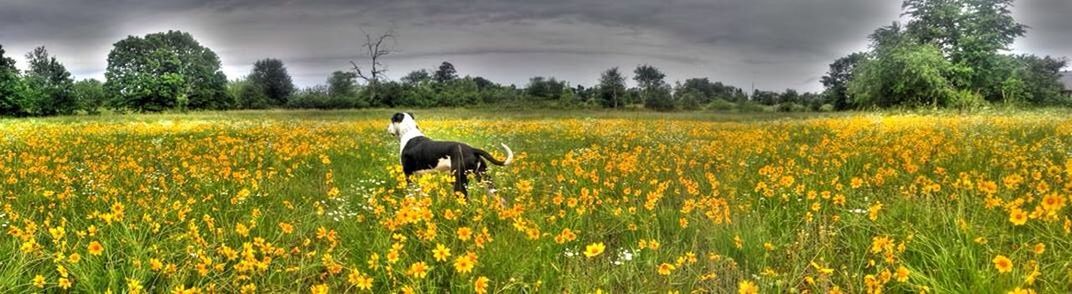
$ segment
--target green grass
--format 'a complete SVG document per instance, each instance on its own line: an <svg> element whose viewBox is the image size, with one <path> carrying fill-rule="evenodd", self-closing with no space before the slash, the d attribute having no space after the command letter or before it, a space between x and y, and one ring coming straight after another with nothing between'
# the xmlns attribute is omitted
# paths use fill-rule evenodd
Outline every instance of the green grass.
<svg viewBox="0 0 1072 294"><path fill-rule="evenodd" d="M203 291L305 292L320 284L336 292L360 292L347 276L371 277L374 291L471 292L478 277L489 278L489 292L735 292L743 281L754 283L764 292L867 292L869 279L887 292L1006 292L1018 287L1047 292L1072 292L1072 242L1069 236L1069 149L1072 145L1072 128L1066 109L988 110L971 113L919 110L866 113L780 113L507 110L479 109L412 110L424 132L435 139L462 141L502 156L496 144L505 142L518 154L514 166L492 168L492 176L507 206L475 186L468 201L451 196L448 175L421 176L408 188L400 176L397 140L384 132L392 110L305 111L275 110L56 117L0 120L0 193L5 234L0 239L0 292L60 291L61 265L74 292L128 291L138 285L153 293L195 287ZM478 257L471 272L460 272L453 263L468 251ZM991 260L999 254L1013 259L1013 271L1001 274ZM1009 221L1013 208L1033 213L1022 226ZM447 261L436 261L431 250L441 243L452 251ZM590 259L583 254L587 246L602 242L607 251ZM420 261L431 267L423 278L407 270ZM106 248L100 256L91 254L86 246L96 240ZM575 231L576 240L555 242L564 229ZM463 241L455 232L471 227L473 235ZM873 252L876 241L885 237L892 243ZM61 227L66 231L58 240L48 230ZM1063 200L1059 206L1042 205L1046 198ZM46 280L41 290L32 283L38 274ZM667 276L658 272L661 264L674 266ZM653 240L659 243L658 249L640 248ZM909 272L902 282L895 275L902 268ZM1006 183L1011 177L1022 177L1022 184ZM992 194L979 184L994 182ZM1036 263L1039 275L1029 281ZM387 261L393 250L399 261Z"/></svg>

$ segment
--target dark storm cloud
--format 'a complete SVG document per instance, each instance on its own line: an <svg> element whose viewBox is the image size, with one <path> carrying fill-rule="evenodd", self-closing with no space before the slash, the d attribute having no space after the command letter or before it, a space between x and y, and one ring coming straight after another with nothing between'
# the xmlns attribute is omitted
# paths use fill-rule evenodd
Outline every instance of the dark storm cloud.
<svg viewBox="0 0 1072 294"><path fill-rule="evenodd" d="M600 71L616 65L629 73L637 64L652 64L664 70L673 81L702 75L748 88L753 83L764 89L795 88L805 90L819 90L818 78L833 59L866 48L866 34L899 18L899 0L770 0L570 1L564 0L530 1L441 0L407 1L190 0L158 1L108 0L100 1L0 0L0 43L14 56L42 43L63 60L77 76L101 78L112 43L126 36L175 29L189 32L220 55L228 75L234 78L245 74L254 60L267 57L283 58L299 85L321 83L331 71L348 69L350 60L360 60L361 28L373 33L393 29L398 35L397 52L386 59L392 77L398 77L413 69L434 67L444 60L453 62L462 74L481 75L501 82L522 84L533 75L553 76L587 85L594 83ZM1072 30L1072 21L1066 20L1072 0L1024 0L1016 10L1017 17L1034 28L1014 47L1016 51L1068 56L1071 40L1063 33Z"/></svg>

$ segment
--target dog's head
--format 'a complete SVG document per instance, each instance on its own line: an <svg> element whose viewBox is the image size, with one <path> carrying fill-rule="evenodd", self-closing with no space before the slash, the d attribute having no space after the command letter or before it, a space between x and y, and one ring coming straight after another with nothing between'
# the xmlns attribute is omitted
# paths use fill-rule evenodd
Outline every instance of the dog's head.
<svg viewBox="0 0 1072 294"><path fill-rule="evenodd" d="M412 114L404 112L400 112L394 114L391 119L391 123L388 125L387 130L388 133L395 136L401 136L407 132L414 129L418 129L418 128Z"/></svg>

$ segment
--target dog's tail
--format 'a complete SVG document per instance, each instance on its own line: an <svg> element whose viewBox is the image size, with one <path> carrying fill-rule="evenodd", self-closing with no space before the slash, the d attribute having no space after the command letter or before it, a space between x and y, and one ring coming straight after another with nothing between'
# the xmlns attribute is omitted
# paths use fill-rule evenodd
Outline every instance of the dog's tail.
<svg viewBox="0 0 1072 294"><path fill-rule="evenodd" d="M513 153L511 149L505 144L501 144L507 155L507 157L504 161L500 161L496 159L491 155L487 152L483 150L474 148L474 153L484 158L495 165L506 166L511 164L513 160Z"/></svg>

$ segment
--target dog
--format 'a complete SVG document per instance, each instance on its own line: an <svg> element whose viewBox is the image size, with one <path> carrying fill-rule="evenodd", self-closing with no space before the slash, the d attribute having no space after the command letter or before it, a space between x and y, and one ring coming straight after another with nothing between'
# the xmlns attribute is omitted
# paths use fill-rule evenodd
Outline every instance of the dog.
<svg viewBox="0 0 1072 294"><path fill-rule="evenodd" d="M421 131L411 113L400 112L393 115L387 129L388 133L400 138L400 161L408 184L412 175L426 172L441 171L450 171L454 177L454 183L453 192L460 193L468 199L468 184L467 173L473 173L478 182L487 182L489 189L489 194L493 194L495 190L487 174L488 162L501 166L509 166L513 160L513 151L505 144L501 144L507 155L506 159L502 161L496 159L487 152L483 150L475 148L463 143L446 141L434 141L424 135Z"/></svg>

